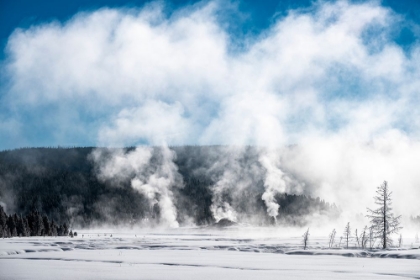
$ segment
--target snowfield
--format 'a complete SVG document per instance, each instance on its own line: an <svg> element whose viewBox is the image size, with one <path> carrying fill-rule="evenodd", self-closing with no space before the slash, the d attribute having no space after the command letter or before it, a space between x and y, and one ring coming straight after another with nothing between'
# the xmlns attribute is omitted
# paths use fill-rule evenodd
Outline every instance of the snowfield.
<svg viewBox="0 0 420 280"><path fill-rule="evenodd" d="M129 233L104 231L80 231L76 238L62 237L39 237L0 239L0 279L187 279L359 279L420 279L420 244L407 240L407 244L404 248L387 250L332 249L326 248L329 240L325 237L311 237L309 249L303 251L300 236L292 237L278 237L275 233L261 229L235 228L219 230L209 229L184 229L171 230L134 231Z"/></svg>

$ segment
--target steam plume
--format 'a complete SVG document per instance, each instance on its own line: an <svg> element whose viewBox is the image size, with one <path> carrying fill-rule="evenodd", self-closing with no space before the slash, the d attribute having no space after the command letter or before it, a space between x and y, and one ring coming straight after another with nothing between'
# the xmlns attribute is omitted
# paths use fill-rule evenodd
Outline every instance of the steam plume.
<svg viewBox="0 0 420 280"><path fill-rule="evenodd" d="M144 195L149 200L151 210L157 205L159 208L159 224L171 227L178 227L177 214L173 201L173 188L182 187L182 178L177 171L177 167L173 162L175 155L167 146L162 146L154 152L152 147L138 147L133 150L127 152L121 149L113 150L105 156L100 148L93 153L93 158L99 166L99 176L104 180L119 180L123 181L131 178L131 187Z"/></svg>

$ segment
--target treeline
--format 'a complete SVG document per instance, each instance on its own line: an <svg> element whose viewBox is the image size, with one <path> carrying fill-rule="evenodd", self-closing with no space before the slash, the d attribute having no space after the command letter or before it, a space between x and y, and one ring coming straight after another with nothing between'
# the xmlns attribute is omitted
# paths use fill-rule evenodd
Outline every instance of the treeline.
<svg viewBox="0 0 420 280"><path fill-rule="evenodd" d="M47 215L41 215L37 210L33 211L26 216L14 214L8 215L5 212L2 206L0 206L0 238L18 237L35 236L65 236L69 235L69 229L66 223L61 224L56 224L54 220L50 221Z"/></svg>
<svg viewBox="0 0 420 280"><path fill-rule="evenodd" d="M62 224L66 223L80 227L96 226L104 223L116 225L136 225L146 220L159 223L159 209L156 205L152 207L145 196L131 187L131 177L117 183L111 180L98 180L98 171L90 155L95 148L86 146L85 148L36 148L20 149L0 152L0 202L7 206L6 213L15 212L27 216L35 209L44 214L52 221ZM174 201L177 212L177 218L180 224L193 222L198 225L210 224L215 222L210 209L212 202L213 186L223 171L223 167L213 170L215 163L226 157L226 146L184 146L170 148L176 152L175 163L182 178L183 186L173 190ZM302 195L278 194L276 199L280 205L278 221L287 224L305 224L311 214L318 214L333 218L339 217L340 211L336 206L320 199ZM262 178L255 178L252 187L244 191L230 192L224 194L226 201L230 202L241 215L259 217L255 221L263 226L274 222L267 214L267 209L261 198L264 191L264 183ZM249 147L244 158L238 163L246 167L250 163L258 161L258 154L253 147ZM160 148L154 147L156 153ZM211 175L207 170L212 170Z"/></svg>
<svg viewBox="0 0 420 280"><path fill-rule="evenodd" d="M414 224L415 224L420 227L420 216L411 216L410 219L411 223Z"/></svg>

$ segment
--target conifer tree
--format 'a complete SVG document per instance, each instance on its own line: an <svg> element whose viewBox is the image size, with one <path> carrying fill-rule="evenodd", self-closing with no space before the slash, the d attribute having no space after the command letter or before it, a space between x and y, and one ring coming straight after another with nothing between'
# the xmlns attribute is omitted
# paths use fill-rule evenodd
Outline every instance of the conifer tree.
<svg viewBox="0 0 420 280"><path fill-rule="evenodd" d="M10 237L16 237L17 235L16 225L15 221L13 217L13 215L10 215L7 220L7 225L10 231Z"/></svg>
<svg viewBox="0 0 420 280"><path fill-rule="evenodd" d="M51 236L57 236L58 234L57 225L56 225L54 220L53 219L50 226L51 232Z"/></svg>
<svg viewBox="0 0 420 280"><path fill-rule="evenodd" d="M67 223L64 223L62 227L62 235L64 236L68 236L69 234L69 229L67 225Z"/></svg>
<svg viewBox="0 0 420 280"><path fill-rule="evenodd" d="M37 210L35 213L35 224L34 222L36 236L41 236L43 232L44 228L44 225L43 220L41 215Z"/></svg>
<svg viewBox="0 0 420 280"><path fill-rule="evenodd" d="M24 218L20 215L21 216L17 216L17 235L20 236L24 237L27 236L27 230L25 226Z"/></svg>
<svg viewBox="0 0 420 280"><path fill-rule="evenodd" d="M31 235L30 230L30 229L27 217L22 217L24 225L26 231L26 235L24 236L29 236Z"/></svg>
<svg viewBox="0 0 420 280"><path fill-rule="evenodd" d="M44 236L46 235L47 236L51 236L51 228L49 220L47 216L45 215L44 214L43 218Z"/></svg>
<svg viewBox="0 0 420 280"><path fill-rule="evenodd" d="M379 208L372 210L368 208L367 210L369 214L367 216L370 220L375 238L381 239L381 244L383 249L388 248L392 243L391 235L398 233L401 228L400 225L400 220L401 216L394 217L393 210L391 206L392 204L391 195L393 194L389 190L387 181L384 181L384 183L378 187L376 193L378 194L374 197L375 201Z"/></svg>
<svg viewBox="0 0 420 280"><path fill-rule="evenodd" d="M57 236L63 236L63 227L60 225L58 225L57 228Z"/></svg>
<svg viewBox="0 0 420 280"><path fill-rule="evenodd" d="M7 237L5 236L6 234L7 220L7 216L2 206L0 204L0 237Z"/></svg>

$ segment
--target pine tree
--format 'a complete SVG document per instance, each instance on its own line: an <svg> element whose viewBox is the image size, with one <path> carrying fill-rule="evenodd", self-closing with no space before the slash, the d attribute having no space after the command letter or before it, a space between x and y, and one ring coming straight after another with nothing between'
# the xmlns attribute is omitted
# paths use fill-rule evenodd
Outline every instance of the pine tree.
<svg viewBox="0 0 420 280"><path fill-rule="evenodd" d="M375 204L379 205L379 208L372 210L368 208L367 210L369 214L366 216L370 219L373 231L375 237L381 240L382 248L385 249L389 247L392 243L391 234L397 234L402 227L400 227L400 220L401 216L395 217L393 216L391 204L392 206L391 194L393 193L389 191L387 180L384 183L378 187L376 193L378 194L374 197L375 201Z"/></svg>
<svg viewBox="0 0 420 280"><path fill-rule="evenodd" d="M27 236L27 231L24 219L22 216L17 216L17 232L18 236L22 236L23 237Z"/></svg>
<svg viewBox="0 0 420 280"><path fill-rule="evenodd" d="M28 220L26 217L22 217L26 232L26 235L24 236L30 236L31 234L29 225Z"/></svg>
<svg viewBox="0 0 420 280"><path fill-rule="evenodd" d="M44 236L46 235L47 236L51 236L51 229L49 220L47 216L45 215L44 214L43 218Z"/></svg>
<svg viewBox="0 0 420 280"><path fill-rule="evenodd" d="M43 235L44 225L43 220L41 214L37 211L36 210L35 219L35 228L36 236L41 236Z"/></svg>
<svg viewBox="0 0 420 280"><path fill-rule="evenodd" d="M57 225L56 225L54 220L53 219L50 225L51 232L51 236L57 236L58 234Z"/></svg>
<svg viewBox="0 0 420 280"><path fill-rule="evenodd" d="M13 217L13 215L10 215L7 220L7 225L10 231L10 237L16 237L17 235L16 225L15 221Z"/></svg>
<svg viewBox="0 0 420 280"><path fill-rule="evenodd" d="M0 237L6 237L5 234L6 236L7 219L7 215L4 210L2 206L0 204Z"/></svg>
<svg viewBox="0 0 420 280"><path fill-rule="evenodd" d="M64 223L62 227L62 235L64 236L68 236L69 234L69 229L67 225L67 223Z"/></svg>
<svg viewBox="0 0 420 280"><path fill-rule="evenodd" d="M29 234L29 236L35 236L34 223L35 223L34 220L35 222L34 212L32 212L25 218L27 218Z"/></svg>

